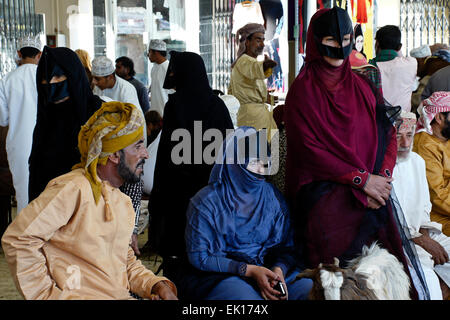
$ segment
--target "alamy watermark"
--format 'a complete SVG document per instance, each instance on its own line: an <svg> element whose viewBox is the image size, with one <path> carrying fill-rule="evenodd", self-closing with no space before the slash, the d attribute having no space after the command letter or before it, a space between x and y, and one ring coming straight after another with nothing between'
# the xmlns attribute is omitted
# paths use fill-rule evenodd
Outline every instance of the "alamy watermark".
<svg viewBox="0 0 450 320"><path fill-rule="evenodd" d="M79 290L81 287L81 274L80 267L76 265L71 265L67 267L66 272L66 273L70 275L67 279L66 282L67 288L70 290Z"/></svg>
<svg viewBox="0 0 450 320"><path fill-rule="evenodd" d="M174 130L171 136L171 142L179 142L172 148L171 155L171 160L174 165L189 164L245 164L248 159L257 159L270 166L270 175L276 174L279 169L279 130L273 129L270 130L262 129L258 131L252 128L247 128L227 129L225 138L220 130L214 128L203 131L202 121L195 121L194 126L193 135L186 129L178 129ZM224 147L226 148L225 157L224 156ZM238 144L235 150L235 144Z"/></svg>

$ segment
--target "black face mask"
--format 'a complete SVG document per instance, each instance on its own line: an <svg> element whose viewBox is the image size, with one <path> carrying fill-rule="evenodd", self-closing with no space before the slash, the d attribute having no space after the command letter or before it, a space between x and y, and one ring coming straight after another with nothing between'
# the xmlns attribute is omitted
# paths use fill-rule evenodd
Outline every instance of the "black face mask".
<svg viewBox="0 0 450 320"><path fill-rule="evenodd" d="M344 59L348 57L352 50L352 39L348 46L339 48L329 46L322 44L322 39L325 37L330 36L334 38L337 42L341 44L343 43L344 35L348 34L352 35L353 31L352 22L346 11L338 7L335 7L319 17L314 23L314 35L319 52L324 56L337 59Z"/></svg>
<svg viewBox="0 0 450 320"><path fill-rule="evenodd" d="M65 80L64 81L57 83L50 84L50 92L48 102L50 103L54 103L61 100L66 98L70 96L68 89L68 82L69 81Z"/></svg>
<svg viewBox="0 0 450 320"><path fill-rule="evenodd" d="M69 81L65 80L57 83L51 83L43 84L44 89L43 91L45 103L54 103L58 101L62 100L70 96L68 86L68 82ZM55 76L60 77L65 75L63 70L57 65L55 65L50 76L50 80Z"/></svg>

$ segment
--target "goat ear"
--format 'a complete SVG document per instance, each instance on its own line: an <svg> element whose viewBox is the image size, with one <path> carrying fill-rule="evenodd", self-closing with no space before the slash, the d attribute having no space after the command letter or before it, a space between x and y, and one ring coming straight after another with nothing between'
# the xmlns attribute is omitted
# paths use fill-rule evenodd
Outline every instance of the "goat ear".
<svg viewBox="0 0 450 320"><path fill-rule="evenodd" d="M340 262L338 258L336 257L334 257L334 263L336 267L339 267Z"/></svg>
<svg viewBox="0 0 450 320"><path fill-rule="evenodd" d="M302 278L308 278L312 279L314 278L316 273L316 269L305 269L305 270L298 274L293 282L300 280Z"/></svg>

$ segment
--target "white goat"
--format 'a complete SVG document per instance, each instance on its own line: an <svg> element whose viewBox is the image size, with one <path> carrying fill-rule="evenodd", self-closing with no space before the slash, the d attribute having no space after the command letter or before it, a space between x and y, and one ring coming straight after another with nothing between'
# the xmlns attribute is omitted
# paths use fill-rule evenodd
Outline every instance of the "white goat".
<svg viewBox="0 0 450 320"><path fill-rule="evenodd" d="M361 256L358 257L350 261L348 267L353 268L356 274L364 275L367 279L366 282L367 288L373 290L373 291L379 300L410 300L410 280L404 269L403 265L399 262L397 258L391 254L385 249L381 248L375 241L368 249L367 245L363 247Z"/></svg>
<svg viewBox="0 0 450 320"><path fill-rule="evenodd" d="M321 264L315 269L308 269L304 271L297 276L297 280L304 277L313 279L314 284L309 296L309 300L409 300L410 281L408 276L405 272L402 264L391 254L387 250L382 248L375 242L370 247L364 246L360 256L350 261L348 267L344 269L339 267L339 261L336 257L334 264Z"/></svg>

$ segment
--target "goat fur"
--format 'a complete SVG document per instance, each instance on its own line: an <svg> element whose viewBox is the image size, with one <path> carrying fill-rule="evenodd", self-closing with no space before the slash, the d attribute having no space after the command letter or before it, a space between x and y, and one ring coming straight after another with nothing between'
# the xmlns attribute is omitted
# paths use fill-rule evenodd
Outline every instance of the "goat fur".
<svg viewBox="0 0 450 320"><path fill-rule="evenodd" d="M381 248L375 241L370 247L364 246L362 250L362 254L358 257L349 261L348 267L354 269L356 274L364 275L367 279L366 282L369 289L373 290L379 300L410 300L410 280L403 267L396 257L391 254L385 249Z"/></svg>
<svg viewBox="0 0 450 320"><path fill-rule="evenodd" d="M308 299L313 300L325 300L330 298L329 293L325 294L325 291L333 290L333 286L330 281L324 283L323 274L321 271L325 270L330 273L341 273L343 277L343 281L340 287L340 300L409 300L410 281L401 263L385 249L381 248L375 241L370 247L364 246L360 256L350 261L348 267L344 269L339 267L339 260L335 258L335 264L321 264L315 269L306 269L297 276L296 280L303 278L309 278L313 280L313 287L310 292Z"/></svg>

